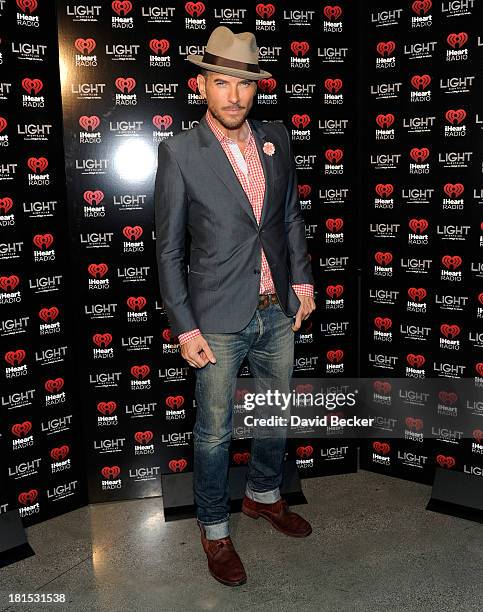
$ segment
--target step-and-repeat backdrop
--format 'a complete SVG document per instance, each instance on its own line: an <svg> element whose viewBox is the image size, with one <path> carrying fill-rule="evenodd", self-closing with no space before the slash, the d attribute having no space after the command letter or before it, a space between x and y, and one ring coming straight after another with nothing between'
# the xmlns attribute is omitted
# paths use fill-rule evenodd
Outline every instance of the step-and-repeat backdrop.
<svg viewBox="0 0 483 612"><path fill-rule="evenodd" d="M195 85L197 69L185 59L189 53L203 53L210 32L218 25L255 33L260 51L260 65L274 76L260 81L251 117L285 122L291 133L298 171L299 190L315 277L319 310L296 335L295 377L354 375L357 356L351 338L356 333L354 221L354 69L354 15L350 7L328 3L283 3L157 2L125 1L117 2L58 3L58 16L68 200L73 219L72 247L74 254L77 296L78 346L80 352L81 406L87 431L86 446L89 499L95 501L160 494L160 474L192 471L192 431L196 412L193 369L181 358L177 338L172 336L159 292L154 248L153 195L158 143L196 125L207 108ZM302 477L354 470L356 446L344 438L344 430L334 430L326 440L316 439L309 430L287 444L287 458L297 460ZM238 430L231 449L231 465L247 464L251 441ZM240 368L239 377L252 377L246 362Z"/></svg>
<svg viewBox="0 0 483 612"><path fill-rule="evenodd" d="M73 329L77 317L71 299L72 283L75 279L75 266L70 257L71 244L66 197L62 136L62 123L55 11L51 2L31 0L0 0L0 452L0 515L16 507L27 526L86 504L85 472L82 458L81 423L78 412L79 385Z"/></svg>
<svg viewBox="0 0 483 612"><path fill-rule="evenodd" d="M362 263L363 283L361 302L363 308L361 374L375 378L371 396L372 408L377 417L372 440L367 441L360 457L363 465L372 470L430 483L436 466L479 476L483 475L483 158L481 145L483 120L481 101L483 96L481 64L483 60L482 9L480 0L444 1L419 0L412 2L370 2L364 17L365 110L364 143L364 235L367 245ZM402 386L400 378L408 379Z"/></svg>

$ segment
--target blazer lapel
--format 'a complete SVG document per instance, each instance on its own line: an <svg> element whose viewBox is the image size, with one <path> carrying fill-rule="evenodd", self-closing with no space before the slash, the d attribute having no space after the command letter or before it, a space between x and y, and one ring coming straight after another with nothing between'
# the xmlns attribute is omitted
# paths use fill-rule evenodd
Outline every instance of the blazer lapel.
<svg viewBox="0 0 483 612"><path fill-rule="evenodd" d="M259 227L250 202L235 172L220 143L206 121L205 115L199 122L202 136L202 146L208 149L207 154L202 156L213 170L231 191L257 228ZM273 160L271 156L266 155L263 151L263 146L264 138L266 134L262 127L256 127L249 118L248 120L253 133L265 176L265 192L260 224L261 226L266 214L267 204L269 195L272 189L273 175Z"/></svg>

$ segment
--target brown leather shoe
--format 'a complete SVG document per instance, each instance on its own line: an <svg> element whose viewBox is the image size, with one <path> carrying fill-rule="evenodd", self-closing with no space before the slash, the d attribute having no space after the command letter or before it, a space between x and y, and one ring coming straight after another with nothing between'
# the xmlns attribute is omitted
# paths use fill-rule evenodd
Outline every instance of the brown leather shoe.
<svg viewBox="0 0 483 612"><path fill-rule="evenodd" d="M276 502L271 504L267 504L254 501L245 495L242 504L242 512L248 516L257 519L261 516L269 521L274 528L287 535L295 537L306 537L311 534L312 530L311 525L302 517L296 513L289 510L288 504L284 499L280 499Z"/></svg>
<svg viewBox="0 0 483 612"><path fill-rule="evenodd" d="M208 567L211 574L214 578L223 584L229 586L237 586L245 583L247 579L244 567L239 556L235 550L231 539L229 536L225 538L210 540L205 537L205 530L203 525L197 521L199 527L201 532L201 542L208 559Z"/></svg>

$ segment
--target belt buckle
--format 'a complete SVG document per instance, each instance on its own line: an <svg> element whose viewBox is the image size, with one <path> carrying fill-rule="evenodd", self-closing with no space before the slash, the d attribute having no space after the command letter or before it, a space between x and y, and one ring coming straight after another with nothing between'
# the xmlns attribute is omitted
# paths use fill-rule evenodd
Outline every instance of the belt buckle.
<svg viewBox="0 0 483 612"><path fill-rule="evenodd" d="M261 310L266 308L272 303L277 303L278 301L276 294L262 294L259 298L258 308Z"/></svg>

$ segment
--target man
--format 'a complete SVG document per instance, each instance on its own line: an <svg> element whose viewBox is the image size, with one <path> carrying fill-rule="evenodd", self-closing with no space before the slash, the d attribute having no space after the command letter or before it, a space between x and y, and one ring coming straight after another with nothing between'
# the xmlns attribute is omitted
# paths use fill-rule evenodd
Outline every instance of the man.
<svg viewBox="0 0 483 612"><path fill-rule="evenodd" d="M229 535L228 451L232 434L232 411L237 373L246 356L254 379L268 378L280 382L280 388L288 389L293 370L294 333L315 308L312 274L306 246L304 220L300 211L296 173L288 131L282 123L247 120L257 89L256 81L272 75L258 67L258 49L254 35L248 32L236 34L222 25L212 32L203 56L191 55L186 58L203 70L197 77L198 89L207 102L207 112L196 127L159 144L155 194L156 244L160 289L173 334L178 336L182 357L195 369L197 414L194 429L194 463L193 486L198 523L210 573L223 584L233 586L246 583L246 573ZM311 534L310 523L289 509L280 492L286 437L253 438L242 512L253 518L264 517L279 531L298 538ZM184 265L186 228L191 236L190 265L186 284Z"/></svg>

